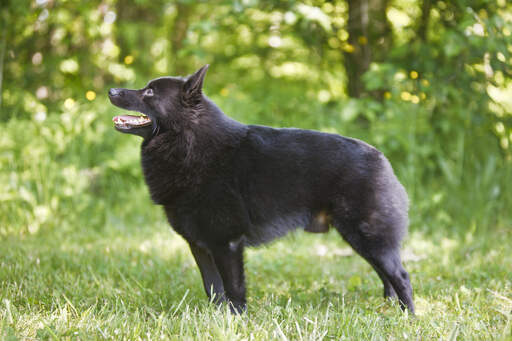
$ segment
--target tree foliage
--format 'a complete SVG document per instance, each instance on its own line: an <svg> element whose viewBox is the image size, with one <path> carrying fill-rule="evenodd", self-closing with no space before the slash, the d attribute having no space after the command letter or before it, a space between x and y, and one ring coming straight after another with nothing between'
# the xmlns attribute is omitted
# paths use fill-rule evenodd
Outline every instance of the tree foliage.
<svg viewBox="0 0 512 341"><path fill-rule="evenodd" d="M319 129L361 137L376 145L390 157L421 213L418 218L433 215L441 222L450 222L463 211L470 223L475 212L463 208L474 204L489 221L504 215L511 202L509 179L512 145L512 4L504 0L459 0L453 1L421 0L341 0L277 1L237 0L226 2L211 2L148 0L95 0L78 2L67 0L2 0L0 12L0 117L9 134L0 144L5 151L0 160L1 168L21 173L29 167L18 159L33 154L11 141L29 143L28 131L38 136L37 144L47 144L48 154L66 159L70 148L81 148L71 142L75 138L83 142L81 147L94 149L101 145L114 154L123 145L108 128L106 92L109 86L141 87L151 78L168 74L183 75L206 63L213 64L205 90L229 114L244 122ZM110 156L98 154L78 163L85 170L103 164L100 174L108 174ZM37 188L38 178L29 172L25 179ZM14 207L24 200L14 193L10 199ZM80 116L81 111L91 113L91 122ZM67 126L66 119L78 120L77 126ZM20 185L16 182L10 187L15 193ZM9 175L5 173L2 181L7 184ZM62 137L53 148L57 134ZM70 156L67 162L79 162ZM113 138L119 145L108 144Z"/></svg>

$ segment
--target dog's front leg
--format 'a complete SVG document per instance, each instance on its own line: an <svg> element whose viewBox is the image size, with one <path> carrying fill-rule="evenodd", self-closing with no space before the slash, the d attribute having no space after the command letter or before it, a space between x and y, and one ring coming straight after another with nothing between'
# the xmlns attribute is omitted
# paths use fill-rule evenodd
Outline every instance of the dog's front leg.
<svg viewBox="0 0 512 341"><path fill-rule="evenodd" d="M191 251L198 266L202 277L204 288L209 299L214 301L216 303L222 303L225 299L225 293L222 279L217 268L210 252L206 249L197 245L197 244L190 242L189 244Z"/></svg>
<svg viewBox="0 0 512 341"><path fill-rule="evenodd" d="M218 244L212 248L212 255L223 281L226 294L231 312L236 314L244 312L246 309L246 293L244 273L243 250L244 252L244 237L226 243Z"/></svg>

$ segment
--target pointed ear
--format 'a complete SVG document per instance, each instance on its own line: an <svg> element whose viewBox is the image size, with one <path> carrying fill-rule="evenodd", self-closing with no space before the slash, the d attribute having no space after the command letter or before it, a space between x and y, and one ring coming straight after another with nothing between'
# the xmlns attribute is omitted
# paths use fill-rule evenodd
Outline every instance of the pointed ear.
<svg viewBox="0 0 512 341"><path fill-rule="evenodd" d="M188 77L183 87L184 93L185 98L189 99L200 96L202 93L202 88L204 79L207 71L209 67L209 64L206 64L198 70L193 74Z"/></svg>

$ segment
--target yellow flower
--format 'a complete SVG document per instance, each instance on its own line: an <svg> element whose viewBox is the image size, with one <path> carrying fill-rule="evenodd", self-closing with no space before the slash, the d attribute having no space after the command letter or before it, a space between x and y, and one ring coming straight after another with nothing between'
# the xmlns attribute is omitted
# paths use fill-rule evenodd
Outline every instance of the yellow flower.
<svg viewBox="0 0 512 341"><path fill-rule="evenodd" d="M134 59L135 58L131 55L127 55L124 59L125 64L127 64L128 65L133 63Z"/></svg>
<svg viewBox="0 0 512 341"><path fill-rule="evenodd" d="M86 95L86 97L89 101L93 101L96 97L96 93L94 91L90 90L88 92L87 90L85 97Z"/></svg>

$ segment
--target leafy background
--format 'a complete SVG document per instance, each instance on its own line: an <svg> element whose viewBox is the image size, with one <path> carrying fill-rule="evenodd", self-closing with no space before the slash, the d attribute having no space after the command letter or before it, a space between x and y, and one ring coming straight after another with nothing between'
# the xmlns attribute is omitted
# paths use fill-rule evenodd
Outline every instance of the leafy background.
<svg viewBox="0 0 512 341"><path fill-rule="evenodd" d="M0 239L5 247L29 245L72 245L165 229L166 222L159 208L151 204L141 176L138 137L119 134L112 128L111 117L120 112L107 101L108 87L143 87L148 80L164 75L186 75L204 64L211 63L204 91L229 115L244 123L316 129L361 138L385 152L411 197L411 234L419 233L425 239L450 241L462 245L477 236L510 237L512 197L512 4L504 0L396 0L222 1L104 0L100 1L44 0L0 0ZM493 258L483 251L480 261ZM11 299L6 288L1 297Z"/></svg>

